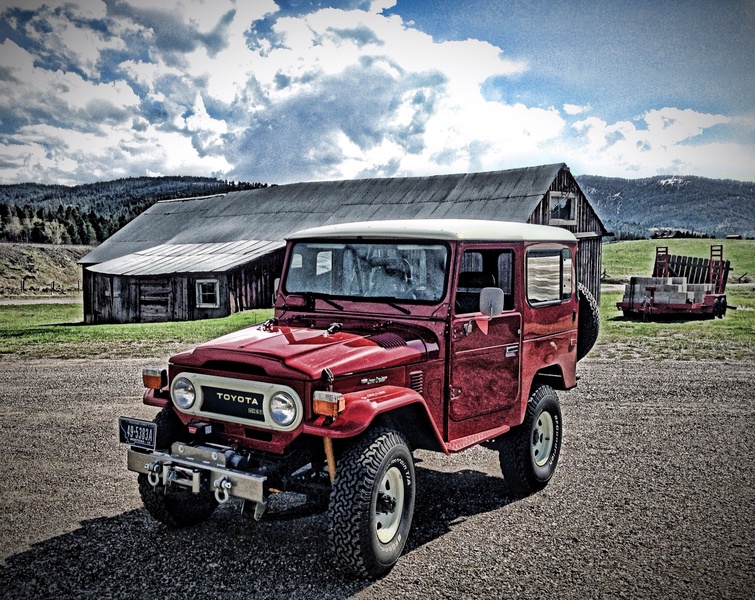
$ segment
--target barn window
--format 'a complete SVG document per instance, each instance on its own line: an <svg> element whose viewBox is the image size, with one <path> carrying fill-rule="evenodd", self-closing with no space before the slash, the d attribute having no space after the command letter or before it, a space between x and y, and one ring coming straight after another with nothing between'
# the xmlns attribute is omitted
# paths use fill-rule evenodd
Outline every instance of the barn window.
<svg viewBox="0 0 755 600"><path fill-rule="evenodd" d="M219 308L219 284L218 280L212 279L196 280L196 286L197 308Z"/></svg>
<svg viewBox="0 0 755 600"><path fill-rule="evenodd" d="M559 192L549 192L550 202L550 224L562 225L567 224L575 224L576 220L576 201L573 193Z"/></svg>

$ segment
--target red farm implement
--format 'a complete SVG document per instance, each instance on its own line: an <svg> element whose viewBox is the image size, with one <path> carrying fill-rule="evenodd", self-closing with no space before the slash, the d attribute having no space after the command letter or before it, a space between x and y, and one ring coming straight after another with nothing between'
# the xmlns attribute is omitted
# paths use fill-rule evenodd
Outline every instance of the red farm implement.
<svg viewBox="0 0 755 600"><path fill-rule="evenodd" d="M626 286L622 301L617 303L617 307L629 318L637 317L648 318L654 317L705 318L722 318L726 312L727 304L725 289L731 262L723 259L723 247L720 243L711 245L709 258L702 258L670 255L667 247L657 247L655 263L652 277L632 277Z"/></svg>

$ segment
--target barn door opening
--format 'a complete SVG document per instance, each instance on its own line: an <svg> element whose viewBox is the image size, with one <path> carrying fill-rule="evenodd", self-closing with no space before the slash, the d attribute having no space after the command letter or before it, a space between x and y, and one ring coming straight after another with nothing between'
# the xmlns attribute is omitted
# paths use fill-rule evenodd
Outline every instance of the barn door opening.
<svg viewBox="0 0 755 600"><path fill-rule="evenodd" d="M139 283L139 320L142 322L162 322L172 320L173 316L173 297L171 280L166 278L160 278L158 279L142 279Z"/></svg>

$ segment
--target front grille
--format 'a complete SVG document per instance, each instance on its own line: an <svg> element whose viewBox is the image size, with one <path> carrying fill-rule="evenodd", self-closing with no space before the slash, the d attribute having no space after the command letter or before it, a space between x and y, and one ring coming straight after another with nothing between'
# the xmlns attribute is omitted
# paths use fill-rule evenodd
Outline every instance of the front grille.
<svg viewBox="0 0 755 600"><path fill-rule="evenodd" d="M209 386L202 386L202 412L207 412L257 421L266 421L263 409L264 395L260 393L242 392Z"/></svg>
<svg viewBox="0 0 755 600"><path fill-rule="evenodd" d="M424 386L424 376L423 372L414 372L410 374L410 388L420 394L423 394Z"/></svg>
<svg viewBox="0 0 755 600"><path fill-rule="evenodd" d="M300 397L296 390L282 383L276 383L221 376L203 373L187 372L176 372L173 379L180 377L189 379L197 392L197 400L189 407L180 411L198 418L218 419L244 425L279 431L292 431L298 427L304 417L304 407ZM272 418L270 410L270 402L277 393L287 394L297 407L294 420L289 425L279 425Z"/></svg>

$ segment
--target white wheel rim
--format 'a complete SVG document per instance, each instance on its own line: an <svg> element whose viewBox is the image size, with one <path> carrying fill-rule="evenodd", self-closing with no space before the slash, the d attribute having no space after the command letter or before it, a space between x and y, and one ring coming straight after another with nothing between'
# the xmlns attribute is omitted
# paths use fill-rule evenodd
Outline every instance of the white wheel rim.
<svg viewBox="0 0 755 600"><path fill-rule="evenodd" d="M554 420L550 413L546 412L541 412L534 425L532 437L532 446L531 448L533 461L538 467L542 467L548 462L553 448L554 440Z"/></svg>
<svg viewBox="0 0 755 600"><path fill-rule="evenodd" d="M379 541L384 544L390 542L397 533L403 512L404 498L405 493L403 477L401 472L397 467L392 467L385 472L377 493L383 494L393 500L393 510L385 510L381 511L379 502L376 509L373 522Z"/></svg>

